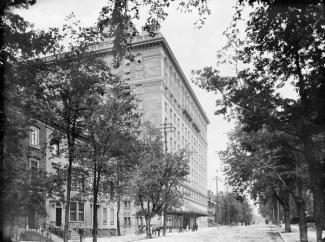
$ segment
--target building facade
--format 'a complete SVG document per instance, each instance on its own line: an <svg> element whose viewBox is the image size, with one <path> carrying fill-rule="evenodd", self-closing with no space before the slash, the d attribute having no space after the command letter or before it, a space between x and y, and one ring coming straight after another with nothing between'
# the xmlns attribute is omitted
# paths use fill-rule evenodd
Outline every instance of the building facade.
<svg viewBox="0 0 325 242"><path fill-rule="evenodd" d="M207 126L209 121L191 87L164 37L159 33L153 38L144 33L136 37L132 45L132 51L134 55L134 61L123 60L118 71L122 78L130 84L130 88L135 95L138 102L138 111L144 114L143 118L150 121L159 128L166 126L171 127L172 132L168 132L164 138L167 144L167 152L173 152L185 148L191 153L190 166L190 172L187 183L182 184L181 189L186 195L182 208L174 214L167 215L167 227L191 227L196 223L201 227L207 226L208 199L207 192ZM65 156L60 154L60 149L65 146L64 141L53 139L53 128L36 121L30 128L29 146L32 151L29 160L31 169L42 169L52 173L59 172L68 162ZM89 199L74 199L75 192L72 186L71 202L69 214L71 231L81 228L86 229L86 234L90 235L93 221L92 204ZM46 201L47 218L42 218L37 215L37 211L31 211L28 217L27 228L38 228L43 222L55 228L63 229L65 212L63 204L59 198ZM100 202L97 207L99 235L110 235L117 228L116 203L108 200ZM121 201L120 220L122 234L133 233L137 226L145 223L143 218L136 218L137 208L132 200L126 197ZM110 66L113 60L112 51L113 43L108 40L92 47ZM156 219L161 222L161 217Z"/></svg>
<svg viewBox="0 0 325 242"><path fill-rule="evenodd" d="M151 37L145 32L141 32L143 33L135 38L132 45L132 53L134 56L134 62L127 59L122 61L119 73L125 81L129 83L132 91L138 100L138 110L144 114L144 120L149 120L159 128L163 128L165 124L168 128L174 132L168 132L166 137L162 136L167 144L167 150L172 152L185 148L191 153L190 168L190 173L187 182L183 184L181 189L187 194L182 208L183 216L183 226L192 226L198 217L199 226L207 226L207 219L200 215L207 215L208 209L207 182L207 127L209 121L205 113L168 44L164 37L158 32L155 37ZM113 45L111 41L107 40L98 45L93 47L93 50L101 54L108 64L112 63L113 58L111 53ZM167 217L167 225L180 225L176 218Z"/></svg>

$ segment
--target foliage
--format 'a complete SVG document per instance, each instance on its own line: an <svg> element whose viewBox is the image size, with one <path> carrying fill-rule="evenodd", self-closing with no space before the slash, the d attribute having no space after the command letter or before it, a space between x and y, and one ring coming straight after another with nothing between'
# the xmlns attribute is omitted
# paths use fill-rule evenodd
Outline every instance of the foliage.
<svg viewBox="0 0 325 242"><path fill-rule="evenodd" d="M35 118L44 122L60 132L61 136L61 150L68 160L66 178L67 193L65 199L65 240L67 239L69 222L68 221L70 201L72 170L73 163L75 162L77 140L82 138L85 133L87 120L84 115L92 109L98 95L103 94L107 84L111 77L110 70L106 63L88 48L101 40L100 34L92 28L81 28L78 21L73 21L73 13L66 20L71 22L64 25L61 29L55 28L50 30L51 35L55 43L47 53L51 56L37 60L36 65L31 73L35 75L30 81L29 87L33 98L30 103L30 109Z"/></svg>
<svg viewBox="0 0 325 242"><path fill-rule="evenodd" d="M23 1L1 1L1 47L0 53L1 81L1 106L0 110L1 118L1 168L0 180L1 190L0 200L1 208L1 219L12 222L15 217L26 215L29 208L38 211L40 215L45 215L45 200L57 192L57 183L53 182L54 177L42 170L34 171L29 169L28 156L30 152L28 145L29 126L31 122L32 115L29 112L29 102L31 98L29 86L30 77L33 76L32 70L35 65L34 59L40 55L45 54L53 42L49 33L34 30L31 24L27 22L21 17L14 13L15 8L23 7L26 8L36 1L21 0Z"/></svg>
<svg viewBox="0 0 325 242"><path fill-rule="evenodd" d="M189 160L184 150L174 154L170 153L165 155L162 148L163 146L160 135L160 131L153 127L152 123L145 123L143 133L141 139L143 147L140 158L141 162L138 167L132 187L136 204L140 207L138 214L144 216L146 220L147 236L151 236L150 231L150 220L153 216L162 212L165 208L169 209L180 204L181 192L178 190L182 182L184 182L189 172Z"/></svg>
<svg viewBox="0 0 325 242"><path fill-rule="evenodd" d="M98 24L99 29L105 33L109 37L114 37L114 48L113 53L116 58L115 66L118 66L125 54L130 55L129 51L132 39L138 34L132 22L139 19L141 14L145 15L146 21L144 28L146 30L152 35L154 35L160 27L160 24L168 15L166 11L174 1L181 11L197 11L199 16L197 23L199 26L203 24L206 18L206 15L210 14L206 0L194 0L186 1L180 0L176 1L172 0L166 0L162 1L158 0L134 0L130 1L126 0L122 0L118 1L109 1L106 6L103 7L99 17Z"/></svg>
<svg viewBox="0 0 325 242"><path fill-rule="evenodd" d="M247 225L247 224L252 223L253 214L252 209L247 200L245 199L241 201L237 199L237 195L232 193L220 193L218 198L219 202L219 212L220 210L219 218L218 220L220 224L228 225L235 224L233 225L238 225L239 223Z"/></svg>
<svg viewBox="0 0 325 242"><path fill-rule="evenodd" d="M97 96L96 100L92 103L92 107L85 113L84 118L87 122L85 125L85 141L78 145L76 157L79 163L78 168L83 170L84 174L87 174L86 194L88 193L92 199L93 206L94 210L93 214L97 214L97 204L113 198L118 187L121 190L120 184L129 180L124 180L128 176L121 177L121 171L129 174L134 168L136 164L132 158L126 154L133 153L137 142L138 129L140 122L140 115L134 112L136 107L133 95L125 92L126 86L119 78L111 77L111 79L107 80L105 92ZM94 216L93 229L97 230L96 216ZM96 241L96 237L94 232L94 241Z"/></svg>
<svg viewBox="0 0 325 242"><path fill-rule="evenodd" d="M265 128L271 132L282 132L292 138L297 139L302 152L302 161L306 164L314 196L314 203L318 238L325 220L324 201L325 186L323 176L324 164L319 155L318 143L323 143L325 98L324 56L324 5L322 1L309 1L309 4L297 4L293 1L238 1L234 22L226 32L228 39L228 45L218 54L222 59L226 51L234 53L229 60L219 60L219 65L228 61L236 66L236 76L222 76L219 71L208 67L195 73L199 85L206 90L221 93L222 98L217 101L217 114L223 114L230 118L234 118L243 125L245 131L257 131ZM248 4L254 5L246 24L245 36L241 37L238 25L241 21L242 9ZM295 97L284 96L286 90L291 90Z"/></svg>

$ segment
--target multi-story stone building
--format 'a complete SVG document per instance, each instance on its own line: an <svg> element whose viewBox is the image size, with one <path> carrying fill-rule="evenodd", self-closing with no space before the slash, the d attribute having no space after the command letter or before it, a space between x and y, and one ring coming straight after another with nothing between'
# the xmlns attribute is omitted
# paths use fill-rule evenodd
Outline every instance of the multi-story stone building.
<svg viewBox="0 0 325 242"><path fill-rule="evenodd" d="M181 210L167 216L167 227L192 227L196 221L200 227L208 225L206 216L208 211L207 182L207 125L209 121L191 87L164 37L159 33L153 38L145 33L135 38L131 48L135 57L133 62L127 59L122 61L119 72L123 79L130 83L131 90L135 93L138 100L138 110L144 114L143 118L150 121L163 130L164 125L172 128L173 132L168 132L164 138L167 143L167 151L171 152L186 148L191 153L189 182L184 183L181 188L187 195ZM66 156L56 156L64 142L53 140L53 128L36 121L30 128L30 146L33 154L29 157L31 169L42 169L48 172L59 172L60 168L67 164ZM92 202L87 199L74 199L75 192L72 190L69 216L71 229L84 228L91 232L92 224ZM63 228L64 220L64 204L59 199L46 201L47 218L39 218L34 210L29 215L28 221L29 227L37 227L44 222L58 228ZM116 229L116 204L108 200L99 203L97 208L98 218L98 226L102 235L110 234L112 230ZM122 200L120 215L121 229L123 234L133 231L137 225L144 223L143 219L135 217L137 209L133 201L126 197ZM112 53L113 42L108 40L92 47L110 66L113 58Z"/></svg>
<svg viewBox="0 0 325 242"><path fill-rule="evenodd" d="M133 61L125 59L122 63L119 71L124 80L130 83L131 88L139 102L138 108L144 115L144 119L152 122L158 127L164 128L164 124L173 127L174 132L168 132L166 137L164 137L168 151L176 151L182 148L186 148L191 152L190 171L188 182L184 183L181 189L188 194L186 198L181 212L182 216L182 222L184 227L193 225L195 218L203 215L207 215L208 208L207 185L207 126L209 121L202 107L193 91L173 53L164 37L159 33L154 37L150 37L146 32L142 32L142 34L135 38L132 45L132 52L135 57ZM99 52L108 63L112 63L112 49L113 45L111 41L107 41L93 47L93 50ZM169 226L179 226L180 221L173 217L168 217L167 222ZM198 218L199 226L206 226L207 223L205 218Z"/></svg>

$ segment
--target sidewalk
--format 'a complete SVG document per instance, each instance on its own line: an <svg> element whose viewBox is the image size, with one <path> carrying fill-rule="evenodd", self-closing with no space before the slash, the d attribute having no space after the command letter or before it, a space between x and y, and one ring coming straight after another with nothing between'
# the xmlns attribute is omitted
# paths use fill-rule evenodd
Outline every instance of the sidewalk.
<svg viewBox="0 0 325 242"><path fill-rule="evenodd" d="M124 235L122 236L114 236L101 238L97 238L97 241L100 242L129 242L133 241L144 240L145 239L145 235ZM93 238L91 237L87 237L82 239L82 242L92 242L93 240ZM78 242L81 240L69 240L69 242Z"/></svg>
<svg viewBox="0 0 325 242"><path fill-rule="evenodd" d="M145 240L149 238L145 238L145 234L140 234L142 235L132 235L114 236L101 238L97 238L97 242L129 242L134 241ZM178 231L176 230L172 232L167 232L166 237L173 235L178 234ZM92 237L82 238L82 242L92 242ZM69 240L69 242L80 242L80 240ZM185 231L182 233L189 233L193 231L191 231ZM154 238L158 238L157 234L152 237ZM162 236L163 235L159 236L162 237Z"/></svg>
<svg viewBox="0 0 325 242"><path fill-rule="evenodd" d="M286 233L283 231L280 232L280 235L285 242L295 242L299 241L299 230L298 225L291 225L291 228L292 232L290 233ZM316 242L316 234L315 229L311 228L308 228L307 234L308 238L308 242Z"/></svg>

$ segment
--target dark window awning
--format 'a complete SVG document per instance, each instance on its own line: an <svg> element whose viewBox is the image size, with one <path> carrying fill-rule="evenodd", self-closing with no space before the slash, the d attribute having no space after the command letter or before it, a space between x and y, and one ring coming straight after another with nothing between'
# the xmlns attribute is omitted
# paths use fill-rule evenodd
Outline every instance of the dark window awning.
<svg viewBox="0 0 325 242"><path fill-rule="evenodd" d="M196 211L192 210L194 211L188 210L184 211L180 210L171 210L173 211L168 211L167 214L172 215L180 215L184 216L184 215L196 217L209 216L209 214L204 212L198 211Z"/></svg>

